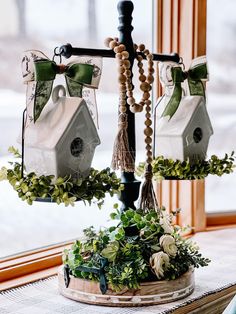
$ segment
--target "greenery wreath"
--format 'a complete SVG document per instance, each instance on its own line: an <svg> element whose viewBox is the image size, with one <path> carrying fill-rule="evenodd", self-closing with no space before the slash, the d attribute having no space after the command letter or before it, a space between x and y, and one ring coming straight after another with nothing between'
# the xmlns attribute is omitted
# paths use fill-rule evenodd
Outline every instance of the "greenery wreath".
<svg viewBox="0 0 236 314"><path fill-rule="evenodd" d="M156 157L152 162L153 177L158 180L163 179L186 180L203 179L210 175L214 175L221 176L225 174L229 174L233 172L235 167L234 161L235 161L234 151L230 154L225 154L224 158L221 159L215 155L212 155L210 159L201 161L201 160L196 161L193 165L188 159L184 161L176 160L165 158L161 156ZM136 172L138 176L142 176L145 171L145 163L143 162L138 165Z"/></svg>
<svg viewBox="0 0 236 314"><path fill-rule="evenodd" d="M108 168L99 171L92 168L91 169L88 177L84 178L73 178L70 176L60 177L56 179L52 176L43 176L45 175L38 176L33 172L26 174L22 177L22 167L21 162L8 162L11 164L11 168L2 167L0 170L0 180L7 180L17 192L19 197L30 205L32 205L33 201L40 199L43 200L50 199L51 202L55 202L58 204L64 203L66 206L70 205L74 206L74 201L81 200L90 204L93 200L100 208L102 206L106 193L108 193L112 196L115 194L119 194L123 187L115 173ZM17 158L21 158L19 151L13 147L9 147L9 151Z"/></svg>

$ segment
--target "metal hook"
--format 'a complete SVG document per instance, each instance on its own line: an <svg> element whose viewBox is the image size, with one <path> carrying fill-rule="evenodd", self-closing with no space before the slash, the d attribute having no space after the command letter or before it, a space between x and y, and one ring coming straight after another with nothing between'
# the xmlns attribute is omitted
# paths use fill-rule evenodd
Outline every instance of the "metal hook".
<svg viewBox="0 0 236 314"><path fill-rule="evenodd" d="M55 47L54 50L54 54L52 60L55 61L55 57L58 56L59 58L59 62L61 65L62 59L62 52L60 51L60 47Z"/></svg>

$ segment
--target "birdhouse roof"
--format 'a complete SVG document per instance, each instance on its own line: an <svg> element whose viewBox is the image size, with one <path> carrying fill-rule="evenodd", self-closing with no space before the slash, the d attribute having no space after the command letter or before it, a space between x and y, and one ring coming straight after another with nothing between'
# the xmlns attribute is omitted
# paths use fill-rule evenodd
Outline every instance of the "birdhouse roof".
<svg viewBox="0 0 236 314"><path fill-rule="evenodd" d="M48 149L48 150L53 149L57 145L64 134L69 127L73 127L73 124L76 123L76 127L86 128L90 128L92 136L91 137L91 142L100 143L100 142L96 127L93 121L86 103L82 98L74 97L63 97L65 96L59 98L57 102L49 105L53 108L40 118L34 125L33 121L25 131L25 144L29 147ZM86 123L79 125L77 120L78 114L83 110L83 116Z"/></svg>
<svg viewBox="0 0 236 314"><path fill-rule="evenodd" d="M191 126L191 124L194 124L193 127L196 127L196 122L200 128L207 125L212 129L209 117L206 108L205 104L205 100L203 96L186 96L183 97L179 106L177 110L171 119L167 116L162 118L158 118L156 125L156 129L159 136L182 136ZM200 110L205 114L202 114L202 118L197 121L194 117L195 113Z"/></svg>

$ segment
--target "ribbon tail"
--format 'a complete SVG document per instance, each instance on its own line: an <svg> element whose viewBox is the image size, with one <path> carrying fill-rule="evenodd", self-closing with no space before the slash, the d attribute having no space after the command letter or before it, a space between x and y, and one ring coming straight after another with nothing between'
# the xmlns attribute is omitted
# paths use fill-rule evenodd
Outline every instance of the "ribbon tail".
<svg viewBox="0 0 236 314"><path fill-rule="evenodd" d="M65 76L67 88L68 92L71 98L72 97L78 97L82 98L82 95L83 85L75 81L67 76Z"/></svg>
<svg viewBox="0 0 236 314"><path fill-rule="evenodd" d="M84 87L82 93L83 98L86 102L89 109L90 113L97 128L99 128L98 117L98 112L96 98L95 90Z"/></svg>
<svg viewBox="0 0 236 314"><path fill-rule="evenodd" d="M171 119L173 115L174 115L178 108L181 100L182 94L182 92L181 83L176 83L174 89L173 93L163 112L161 116L162 117L169 116L170 118Z"/></svg>
<svg viewBox="0 0 236 314"><path fill-rule="evenodd" d="M53 80L51 81L37 81L36 84L34 98L33 115L34 123L37 121L40 116L42 111L47 103L50 97L53 85Z"/></svg>

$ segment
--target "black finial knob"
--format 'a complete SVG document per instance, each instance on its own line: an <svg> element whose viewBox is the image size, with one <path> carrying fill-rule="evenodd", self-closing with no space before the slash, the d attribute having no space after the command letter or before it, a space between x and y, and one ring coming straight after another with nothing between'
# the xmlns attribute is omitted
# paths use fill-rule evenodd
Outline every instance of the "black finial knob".
<svg viewBox="0 0 236 314"><path fill-rule="evenodd" d="M132 41L131 37L131 33L133 29L133 26L131 25L132 21L132 14L134 7L132 1L126 0L121 0L123 1L119 1L117 7L119 14L119 25L118 29L120 32L120 41L124 43L129 46L130 41Z"/></svg>
<svg viewBox="0 0 236 314"><path fill-rule="evenodd" d="M131 16L134 8L134 6L132 2L133 1L127 0L121 0L123 1L119 1L117 7L119 14L122 15L127 16Z"/></svg>

